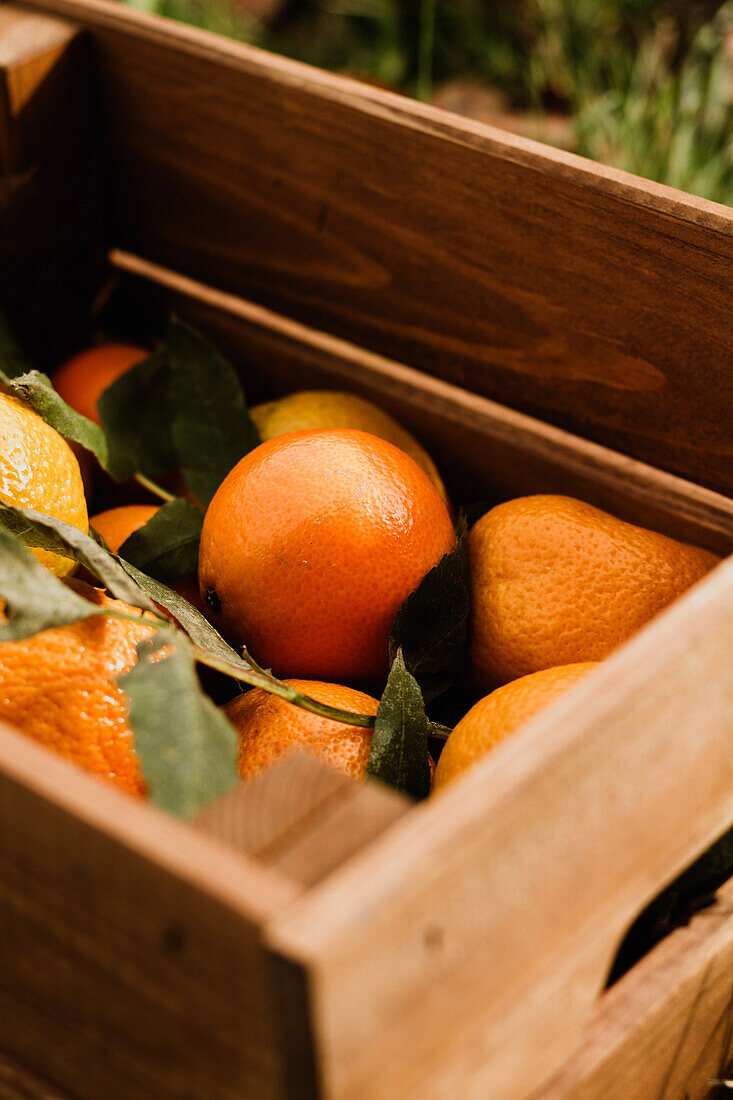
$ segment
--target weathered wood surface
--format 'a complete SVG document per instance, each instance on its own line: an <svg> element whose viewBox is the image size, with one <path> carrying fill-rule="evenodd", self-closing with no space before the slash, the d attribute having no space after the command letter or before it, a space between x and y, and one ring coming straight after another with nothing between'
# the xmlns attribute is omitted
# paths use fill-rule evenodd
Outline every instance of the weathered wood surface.
<svg viewBox="0 0 733 1100"><path fill-rule="evenodd" d="M624 930L645 904L733 821L733 761L730 750L733 691L733 558L569 692L439 796L417 807L368 849L270 921L270 943L284 954L307 962L313 974L314 1018L327 1096L361 1100L460 1095L465 1100L522 1100L549 1078L577 1047Z"/></svg>
<svg viewBox="0 0 733 1100"><path fill-rule="evenodd" d="M695 915L689 926L675 931L603 996L584 1038L583 1046L547 1088L538 1093L532 1100L701 1100L710 1095L713 1081L731 1077L731 1060L733 1056L733 882L720 889L715 905Z"/></svg>
<svg viewBox="0 0 733 1100"><path fill-rule="evenodd" d="M33 0L33 6L70 17L93 30L111 194L110 225L116 244L413 366L723 491L733 488L733 310L733 211L364 85L100 0Z"/></svg>

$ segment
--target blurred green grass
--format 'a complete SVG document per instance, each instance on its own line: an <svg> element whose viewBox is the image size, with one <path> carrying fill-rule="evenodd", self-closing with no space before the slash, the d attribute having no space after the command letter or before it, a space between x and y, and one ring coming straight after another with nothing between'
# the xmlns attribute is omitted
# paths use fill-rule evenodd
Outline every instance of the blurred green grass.
<svg viewBox="0 0 733 1100"><path fill-rule="evenodd" d="M285 0L264 2L268 18L257 18L264 0L129 0L137 5L331 70L343 72L426 99L445 103L445 88L466 88L461 108L473 114L472 101L492 106L497 124L542 136L542 118L568 120L553 130L559 142L588 157L733 206L733 1L695 0Z"/></svg>

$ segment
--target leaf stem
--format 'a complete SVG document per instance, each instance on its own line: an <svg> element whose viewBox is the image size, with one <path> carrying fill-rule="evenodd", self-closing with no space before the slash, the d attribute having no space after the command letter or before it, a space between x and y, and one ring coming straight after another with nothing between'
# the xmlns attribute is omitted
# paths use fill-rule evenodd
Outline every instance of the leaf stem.
<svg viewBox="0 0 733 1100"><path fill-rule="evenodd" d="M262 689L283 699L305 710L331 720L364 728L371 728L374 724L374 716L360 714L332 707L303 694L254 665L248 667L243 659L242 664L218 657L196 646L194 652L197 661L233 678Z"/></svg>
<svg viewBox="0 0 733 1100"><path fill-rule="evenodd" d="M150 492L166 502L170 502L177 498L175 496L142 473L139 472L134 475L134 480Z"/></svg>
<svg viewBox="0 0 733 1100"><path fill-rule="evenodd" d="M452 732L452 729L440 723L430 721L429 723L428 736L445 741L446 741Z"/></svg>

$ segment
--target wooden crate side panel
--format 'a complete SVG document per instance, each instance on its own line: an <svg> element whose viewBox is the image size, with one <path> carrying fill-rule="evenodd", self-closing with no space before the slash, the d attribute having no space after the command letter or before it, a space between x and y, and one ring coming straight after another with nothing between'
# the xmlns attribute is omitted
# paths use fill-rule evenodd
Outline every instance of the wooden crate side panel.
<svg viewBox="0 0 733 1100"><path fill-rule="evenodd" d="M240 1100L243 1095L277 1099L281 1094L281 1056L269 966L259 931L263 920L295 897L296 887L238 855L226 852L186 827L125 796L3 726L0 739L0 1049L79 1100L139 1100L142 1096L165 1100Z"/></svg>
<svg viewBox="0 0 733 1100"><path fill-rule="evenodd" d="M310 962L318 1039L329 1098L400 1100L419 1095L429 1100L459 1094L466 1100L522 1100L556 1072L578 1044L625 927L649 900L733 821L733 763L730 755L733 625L733 561L729 561L585 680L433 801L418 807L370 849L270 922L270 940L284 953Z"/></svg>
<svg viewBox="0 0 733 1100"><path fill-rule="evenodd" d="M729 307L733 268L733 212L394 96L206 35L131 13L103 0L39 0L39 7L68 15L93 28L99 63L117 244L225 289L253 298L299 319L725 492L733 485L729 426L733 412L733 318Z"/></svg>
<svg viewBox="0 0 733 1100"><path fill-rule="evenodd" d="M710 1095L711 1080L730 1077L730 1061L733 1054L733 882L720 889L714 905L696 915L688 927L676 930L602 997L580 1049L549 1086L535 1095L532 1100L704 1100Z"/></svg>
<svg viewBox="0 0 733 1100"><path fill-rule="evenodd" d="M226 294L130 254L112 250L112 265L129 278L118 290L123 310L144 316L154 332L161 331L169 310L198 327L224 351L242 374L250 404L305 387L340 388L359 393L389 411L416 434L436 460L457 505L485 502L486 507L515 496L543 492L563 493L584 499L622 518L725 555L733 549L733 500L651 467L426 374L295 321L233 295Z"/></svg>

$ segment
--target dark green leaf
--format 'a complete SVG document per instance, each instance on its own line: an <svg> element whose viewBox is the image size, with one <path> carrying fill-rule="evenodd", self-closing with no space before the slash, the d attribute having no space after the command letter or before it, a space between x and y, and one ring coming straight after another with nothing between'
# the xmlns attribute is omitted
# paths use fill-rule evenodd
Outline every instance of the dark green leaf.
<svg viewBox="0 0 733 1100"><path fill-rule="evenodd" d="M171 430L177 461L191 490L202 504L207 505L226 476L242 457L262 441L248 412L239 378L232 367L213 345L195 330L177 321L170 324L167 341L172 377L171 401L174 413Z"/></svg>
<svg viewBox="0 0 733 1100"><path fill-rule="evenodd" d="M366 775L376 778L398 790L419 799L427 796L430 789L430 768L428 746L429 725L420 688L414 677L407 671L402 653L398 651L391 668L388 680L378 708Z"/></svg>
<svg viewBox="0 0 733 1100"><path fill-rule="evenodd" d="M16 341L7 319L0 310L0 369L8 379L31 370L33 366L26 358Z"/></svg>
<svg viewBox="0 0 733 1100"><path fill-rule="evenodd" d="M162 630L138 644L138 662L132 670L118 678L118 683L127 694L129 701L129 721L135 737L135 745L153 803L177 816L190 817L237 782L238 735L233 727L200 687L192 654L179 632ZM163 646L171 647L168 652L160 653Z"/></svg>
<svg viewBox="0 0 733 1100"><path fill-rule="evenodd" d="M113 445L99 426L74 410L57 394L49 378L40 372L34 370L13 378L0 373L0 377L15 393L29 404L49 425L57 430L65 439L78 444L94 454L101 466L116 480L124 480L133 474L136 468L119 449Z"/></svg>
<svg viewBox="0 0 733 1100"><path fill-rule="evenodd" d="M113 596L137 607L157 614L157 610L139 584L133 582L128 573L108 550L91 536L57 518L33 510L13 506L0 502L0 526L15 535L27 546L41 549L60 554L82 564L101 581Z"/></svg>
<svg viewBox="0 0 733 1100"><path fill-rule="evenodd" d="M151 576L162 581L172 581L197 572L199 545L204 513L180 497L162 506L147 523L130 535L120 548L120 556Z"/></svg>
<svg viewBox="0 0 733 1100"><path fill-rule="evenodd" d="M396 616L390 639L390 661L394 660L399 648L403 650L406 664L421 686L427 700L433 699L457 681L465 660L469 606L469 592L466 523L462 517L459 521L456 548L450 553L445 555L423 579L418 587L405 601Z"/></svg>
<svg viewBox="0 0 733 1100"><path fill-rule="evenodd" d="M167 348L163 347L127 371L103 392L98 402L98 409L103 429L109 439L114 441L115 450L123 456L130 472L141 472L154 479L177 470L178 464L171 434L173 411L170 396L170 366Z"/></svg>
<svg viewBox="0 0 733 1100"><path fill-rule="evenodd" d="M79 621L87 617L104 613L102 609L79 596L46 568L7 530L0 526L0 597L4 602L8 622L0 622L0 641L14 641L28 637L47 629Z"/></svg>

